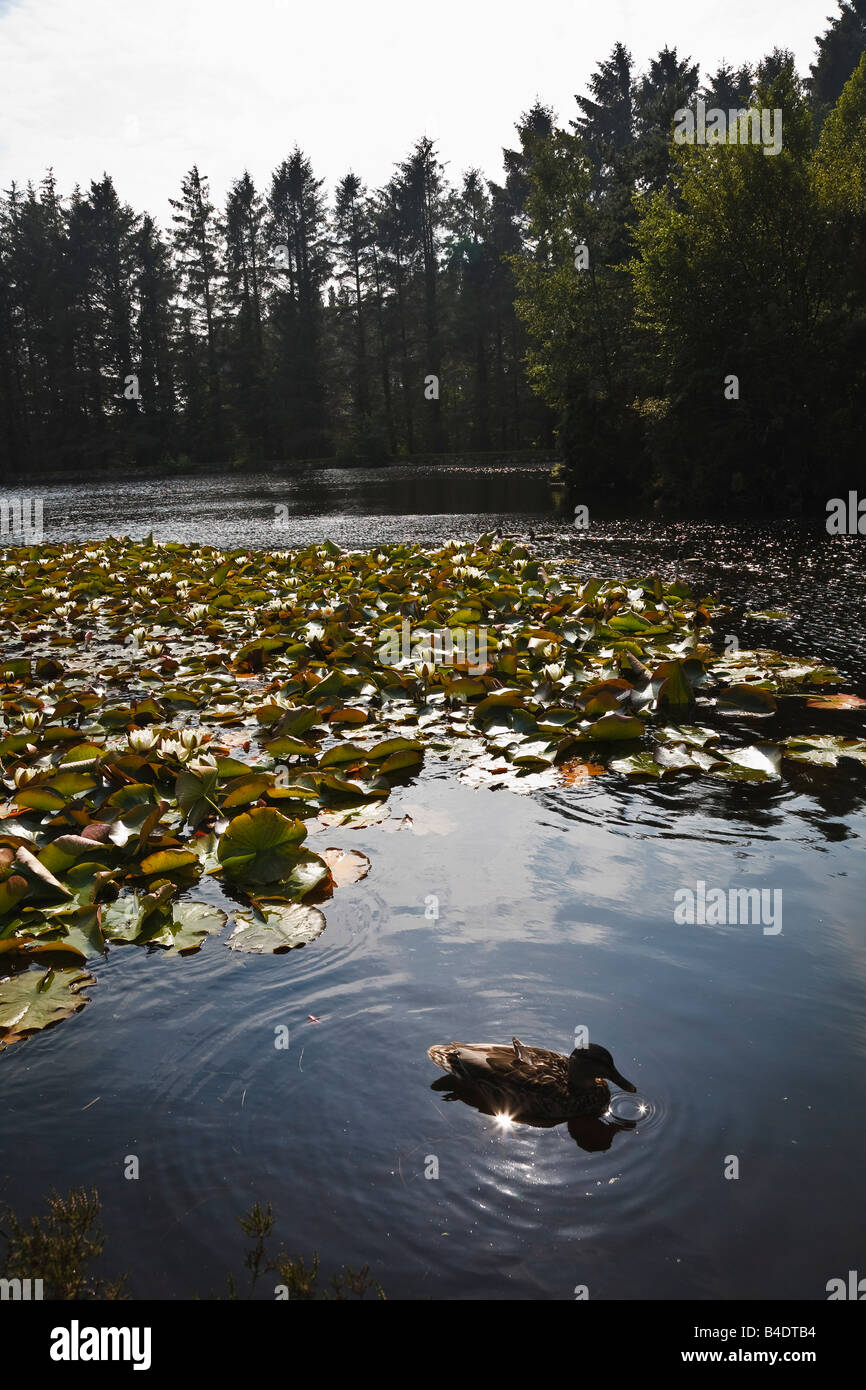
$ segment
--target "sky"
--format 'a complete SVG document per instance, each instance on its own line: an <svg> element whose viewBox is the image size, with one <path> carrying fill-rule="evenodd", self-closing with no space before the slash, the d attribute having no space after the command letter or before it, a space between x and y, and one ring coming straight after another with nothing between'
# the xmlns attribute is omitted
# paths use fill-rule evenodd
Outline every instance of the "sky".
<svg viewBox="0 0 866 1390"><path fill-rule="evenodd" d="M454 182L471 166L498 179L503 145L512 145L515 120L538 98L555 109L563 125L576 114L574 94L586 92L587 78L619 39L629 47L640 68L667 43L711 72L722 61L754 61L776 46L791 48L804 76L837 0L717 0L695 5L672 0L490 0L175 0L0 0L0 187L39 179L51 165L63 193L110 172L122 197L166 226L183 175L194 162L210 177L213 199L222 205L229 184L247 168L260 188L267 189L271 172L299 143L329 190L351 168L371 187L380 186L420 135L432 136Z"/></svg>

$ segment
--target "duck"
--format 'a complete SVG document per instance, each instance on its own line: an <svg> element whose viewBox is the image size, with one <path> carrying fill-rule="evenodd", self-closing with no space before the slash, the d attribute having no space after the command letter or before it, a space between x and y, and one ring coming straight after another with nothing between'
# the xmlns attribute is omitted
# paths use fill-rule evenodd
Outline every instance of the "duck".
<svg viewBox="0 0 866 1390"><path fill-rule="evenodd" d="M546 1049L527 1046L514 1037L511 1046L491 1043L453 1043L432 1045L427 1055L435 1065L455 1078L458 1087L469 1088L483 1101L486 1110L523 1123L552 1125L580 1117L595 1119L606 1113L611 1098L608 1080L624 1091L635 1093L637 1088L618 1071L608 1050L596 1043L576 1048L568 1056Z"/></svg>

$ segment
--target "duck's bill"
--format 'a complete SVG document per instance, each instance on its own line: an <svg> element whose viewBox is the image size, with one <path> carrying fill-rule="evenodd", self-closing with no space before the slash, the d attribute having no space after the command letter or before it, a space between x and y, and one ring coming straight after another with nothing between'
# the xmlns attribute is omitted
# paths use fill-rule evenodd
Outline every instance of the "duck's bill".
<svg viewBox="0 0 866 1390"><path fill-rule="evenodd" d="M627 1080L613 1067L610 1073L610 1079L619 1087L624 1091L635 1094L638 1088Z"/></svg>

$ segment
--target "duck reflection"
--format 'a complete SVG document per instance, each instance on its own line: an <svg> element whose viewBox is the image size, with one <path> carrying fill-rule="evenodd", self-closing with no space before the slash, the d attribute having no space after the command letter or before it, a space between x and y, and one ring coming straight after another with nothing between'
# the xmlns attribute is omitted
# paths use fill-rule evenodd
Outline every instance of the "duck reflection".
<svg viewBox="0 0 866 1390"><path fill-rule="evenodd" d="M607 1113L611 1098L608 1081L633 1094L637 1088L619 1073L608 1050L595 1043L576 1049L568 1056L544 1049L527 1047L514 1037L511 1045L454 1043L432 1046L427 1052L431 1060L448 1074L432 1083L431 1089L444 1094L445 1101L460 1101L495 1119L504 1127L517 1123L546 1129L565 1123L571 1136L582 1149L593 1153L609 1149L617 1132L637 1127L635 1121L619 1119Z"/></svg>

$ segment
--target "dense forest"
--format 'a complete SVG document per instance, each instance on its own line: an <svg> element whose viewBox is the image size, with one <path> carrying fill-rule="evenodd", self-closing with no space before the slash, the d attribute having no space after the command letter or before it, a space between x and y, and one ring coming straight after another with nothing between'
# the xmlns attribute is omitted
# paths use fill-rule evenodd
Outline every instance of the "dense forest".
<svg viewBox="0 0 866 1390"><path fill-rule="evenodd" d="M384 188L370 189L349 171L328 198L307 154L296 148L262 188L244 171L219 205L204 171L193 165L173 198L169 228L121 201L109 174L65 198L49 171L38 186L11 187L0 202L0 477L230 463L240 468L292 459L364 460L430 454L558 448L586 498L615 489L619 500L793 510L855 484L866 391L866 0L840 0L806 79L785 50L702 78L696 63L665 47L641 74L621 43L598 67L564 127L540 102L521 118L498 183L473 169L452 185L432 139L418 139ZM746 142L675 144L675 112L700 100L709 108L782 111L783 140L777 155Z"/></svg>

